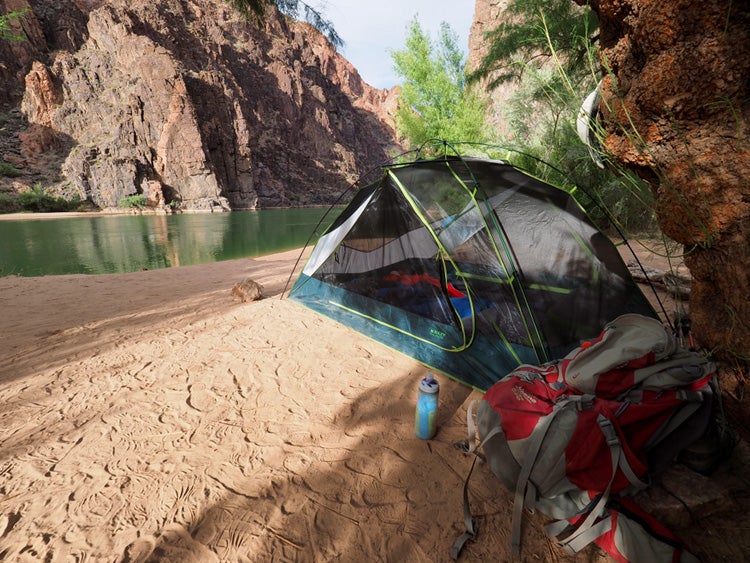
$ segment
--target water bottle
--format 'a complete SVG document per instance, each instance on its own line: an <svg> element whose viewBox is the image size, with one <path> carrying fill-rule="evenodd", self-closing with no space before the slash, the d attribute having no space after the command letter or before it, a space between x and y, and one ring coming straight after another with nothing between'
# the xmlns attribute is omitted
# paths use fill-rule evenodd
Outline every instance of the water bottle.
<svg viewBox="0 0 750 563"><path fill-rule="evenodd" d="M424 378L420 380L416 409L415 432L417 437L424 439L430 439L436 434L436 420L438 405L439 383L429 371Z"/></svg>

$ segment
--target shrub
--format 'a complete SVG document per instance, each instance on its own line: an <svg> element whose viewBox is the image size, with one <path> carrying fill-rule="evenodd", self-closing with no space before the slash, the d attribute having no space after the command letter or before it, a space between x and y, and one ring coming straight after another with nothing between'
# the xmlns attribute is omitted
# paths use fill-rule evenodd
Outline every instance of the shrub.
<svg viewBox="0 0 750 563"><path fill-rule="evenodd" d="M53 196L46 193L46 189L40 184L35 184L33 188L19 194L16 199L17 205L23 210L37 212L60 212L69 211L75 209L81 205L80 199L76 198L69 201L63 198Z"/></svg>
<svg viewBox="0 0 750 563"><path fill-rule="evenodd" d="M145 195L141 194L136 194L125 197L119 200L118 204L120 207L129 208L143 209L147 204L147 199Z"/></svg>
<svg viewBox="0 0 750 563"><path fill-rule="evenodd" d="M9 163L4 161L0 161L0 176L13 177L17 177L22 175L23 173L19 170L13 165Z"/></svg>
<svg viewBox="0 0 750 563"><path fill-rule="evenodd" d="M17 212L21 210L20 206L18 205L17 198L8 194L0 193L0 213L10 213Z"/></svg>

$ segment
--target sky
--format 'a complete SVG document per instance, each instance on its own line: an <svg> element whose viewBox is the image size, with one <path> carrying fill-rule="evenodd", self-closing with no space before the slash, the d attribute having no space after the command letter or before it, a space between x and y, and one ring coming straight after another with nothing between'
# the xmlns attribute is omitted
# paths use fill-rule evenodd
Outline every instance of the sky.
<svg viewBox="0 0 750 563"><path fill-rule="evenodd" d="M389 51L404 50L409 23L416 16L422 28L433 41L437 41L441 22L446 21L459 36L459 45L466 55L468 51L468 37L474 13L475 0L381 0L374 2L362 0L327 0L319 2L308 2L321 12L326 19L332 22L335 29L346 45L338 51L350 61L359 72L365 82L377 88L390 88L399 82Z"/></svg>

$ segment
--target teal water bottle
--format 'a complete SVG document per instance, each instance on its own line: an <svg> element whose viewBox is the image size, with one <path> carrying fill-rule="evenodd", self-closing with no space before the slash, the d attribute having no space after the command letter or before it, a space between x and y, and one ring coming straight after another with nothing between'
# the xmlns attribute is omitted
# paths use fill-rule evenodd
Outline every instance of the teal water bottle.
<svg viewBox="0 0 750 563"><path fill-rule="evenodd" d="M436 434L436 420L438 405L439 387L439 383L429 371L426 376L420 381L417 402L416 411L415 430L416 436L422 439L430 439Z"/></svg>

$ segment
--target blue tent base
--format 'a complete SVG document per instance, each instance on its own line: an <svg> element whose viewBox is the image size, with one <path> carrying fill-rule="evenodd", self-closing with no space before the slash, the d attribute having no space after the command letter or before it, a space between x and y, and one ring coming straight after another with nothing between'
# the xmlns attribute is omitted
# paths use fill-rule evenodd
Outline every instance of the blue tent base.
<svg viewBox="0 0 750 563"><path fill-rule="evenodd" d="M502 366L516 366L523 363L538 364L539 360L532 348L516 344L504 346L500 341L477 335L468 348L454 352L444 350L446 346L462 344L457 327L440 323L406 312L402 309L372 300L302 274L292 290L290 298L310 309L343 324L384 345L415 359L419 362L479 391L484 391L510 371ZM427 342L427 336L431 336L435 342ZM369 311L367 316L356 311ZM393 324L384 319L393 320ZM413 333L422 333L423 337Z"/></svg>

